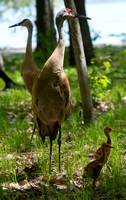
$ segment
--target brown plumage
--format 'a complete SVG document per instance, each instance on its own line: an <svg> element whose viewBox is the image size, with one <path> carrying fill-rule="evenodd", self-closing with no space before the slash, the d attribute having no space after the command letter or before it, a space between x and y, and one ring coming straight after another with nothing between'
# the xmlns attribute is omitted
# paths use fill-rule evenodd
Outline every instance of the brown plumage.
<svg viewBox="0 0 126 200"><path fill-rule="evenodd" d="M27 28L28 32L28 37L27 42L26 51L25 55L24 60L21 67L21 74L23 78L25 85L29 92L32 94L32 87L34 83L34 81L38 73L39 75L40 71L40 70L36 65L33 58L32 51L32 33L33 27L32 22L28 19L24 19L24 20L20 22L9 27L10 28L18 26L23 26Z"/></svg>
<svg viewBox="0 0 126 200"><path fill-rule="evenodd" d="M25 64L23 64L21 72L23 77L26 85L29 91L32 95L32 99L33 111L36 122L37 128L42 139L44 141L46 136L50 136L50 171L51 173L51 168L52 146L52 142L56 137L59 130L59 137L58 141L59 147L59 171L60 169L60 159L61 137L61 125L63 120L68 118L70 114L71 110L70 93L70 88L68 79L63 69L64 58L65 48L65 35L63 29L63 23L65 19L80 17L80 18L89 19L89 18L74 12L68 8L65 8L58 12L56 18L56 23L59 35L59 39L58 44L56 48L50 57L46 62L43 67L41 71L31 65L30 64L28 70L25 69ZM29 56L27 56L26 59L28 63L32 63L31 58L29 62ZM29 78L24 78L27 73L29 74ZM30 45L29 40L27 45ZM17 25L23 24L22 22ZM14 25L10 27L18 26ZM31 34L31 31L28 33ZM29 39L30 41L30 36Z"/></svg>
<svg viewBox="0 0 126 200"><path fill-rule="evenodd" d="M99 177L100 173L100 172L106 161L107 151L112 148L113 148L112 146L107 143L103 143L100 148L101 148L102 155L101 156L101 157L96 160L92 161L93 162L88 163L86 167L84 167L84 173L83 177L85 178L87 177L91 177L91 178L95 180L93 180L93 184L94 186L96 182L98 177Z"/></svg>
<svg viewBox="0 0 126 200"><path fill-rule="evenodd" d="M104 129L104 134L106 135L107 139L107 143L112 146L112 138L110 137L110 133L113 132L117 131L107 126L105 126ZM105 163L107 164L107 167L111 173L111 169L109 165L108 166L108 162L112 149L110 148L108 148L106 155ZM94 158L96 159L99 159L102 155L101 147L100 146L94 154Z"/></svg>
<svg viewBox="0 0 126 200"><path fill-rule="evenodd" d="M56 23L59 35L59 40L56 48L50 57L44 65L40 73L35 80L35 82L33 88L33 96L32 100L33 104L33 110L40 136L44 142L45 137L48 136L50 137L50 170L51 172L51 168L52 146L52 140L55 140L59 130L59 137L58 141L59 147L59 171L60 169L60 159L61 137L61 125L63 120L68 118L69 115L71 111L70 92L70 88L68 79L65 73L64 72L63 67L65 48L65 35L63 29L63 21L69 18L81 17L86 19L87 17L82 16L73 12L72 10L65 8L58 12L56 18Z"/></svg>

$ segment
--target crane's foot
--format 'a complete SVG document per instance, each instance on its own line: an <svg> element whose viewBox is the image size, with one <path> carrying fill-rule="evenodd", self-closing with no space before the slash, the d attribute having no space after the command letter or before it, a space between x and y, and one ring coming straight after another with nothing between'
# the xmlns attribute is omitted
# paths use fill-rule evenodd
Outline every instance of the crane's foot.
<svg viewBox="0 0 126 200"><path fill-rule="evenodd" d="M61 169L60 161L60 157L61 145L61 125L59 128L59 136L58 140L59 150L59 172Z"/></svg>

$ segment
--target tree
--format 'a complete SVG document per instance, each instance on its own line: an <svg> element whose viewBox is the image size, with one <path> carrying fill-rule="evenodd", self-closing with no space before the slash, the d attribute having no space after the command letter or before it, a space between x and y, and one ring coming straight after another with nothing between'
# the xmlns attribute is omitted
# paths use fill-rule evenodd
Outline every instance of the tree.
<svg viewBox="0 0 126 200"><path fill-rule="evenodd" d="M94 51L91 38L88 24L87 20L85 20L79 19L79 20L81 31L83 42L83 47L85 52L86 62L88 64L90 64L91 59L95 57L94 52ZM76 8L77 12L86 16L85 0L74 0L74 1ZM71 33L70 36L70 64L73 65L75 64L75 62L73 50L73 46L71 42Z"/></svg>
<svg viewBox="0 0 126 200"><path fill-rule="evenodd" d="M94 58L94 52L91 38L88 24L87 20L83 20L79 19L79 20L81 31L83 42L83 46L85 53L86 60L87 64L90 64L91 59ZM77 12L82 14L86 16L86 7L85 9L86 0L74 0Z"/></svg>
<svg viewBox="0 0 126 200"><path fill-rule="evenodd" d="M83 115L84 121L85 123L89 123L93 118L93 106L91 94L90 89L88 73L87 72L86 61L83 47L82 38L80 27L78 19L74 20L70 19L72 20L69 20L70 29L72 42L74 51L74 53L76 64L78 75L79 82L80 86L80 90L82 103ZM74 11L76 12L76 8L74 2L74 0L64 0L66 7L70 8Z"/></svg>
<svg viewBox="0 0 126 200"><path fill-rule="evenodd" d="M36 0L36 7L37 17L36 21L37 29L37 48L36 50L41 52L42 61L45 62L54 49L56 44L56 36L54 27L53 12L53 7L52 0Z"/></svg>

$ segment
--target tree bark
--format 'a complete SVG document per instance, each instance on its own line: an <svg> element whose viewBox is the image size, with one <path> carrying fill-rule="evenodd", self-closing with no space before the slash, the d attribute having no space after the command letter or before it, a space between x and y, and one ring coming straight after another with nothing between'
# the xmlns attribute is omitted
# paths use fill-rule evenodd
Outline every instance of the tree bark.
<svg viewBox="0 0 126 200"><path fill-rule="evenodd" d="M87 21L88 20L85 20L79 19L80 27L81 27L81 31L83 42L83 47L85 52L86 62L88 64L90 64L91 60L91 59L95 57L94 52L94 51L91 38L90 33L89 27ZM74 0L77 12L86 16L85 0ZM73 56L73 47L71 43L71 34L70 36L70 65L74 65L75 64L74 60L75 60Z"/></svg>
<svg viewBox="0 0 126 200"><path fill-rule="evenodd" d="M1 52L0 54L0 70L4 71L5 70L3 58Z"/></svg>
<svg viewBox="0 0 126 200"><path fill-rule="evenodd" d="M69 54L69 59L70 65L74 66L75 64L75 59L74 54L72 41L70 29L70 24L69 27L69 31L70 41Z"/></svg>
<svg viewBox="0 0 126 200"><path fill-rule="evenodd" d="M83 113L83 117L85 124L89 123L93 118L93 106L91 94L90 90L89 79L87 71L86 61L84 52L82 39L80 27L78 19L72 19L70 20L69 20L71 35L71 37L73 45L74 52L76 64L78 75L79 82L80 86L80 90L81 96ZM74 5L74 0L64 0L66 7L70 8L74 11L76 12L75 3Z"/></svg>
<svg viewBox="0 0 126 200"><path fill-rule="evenodd" d="M85 20L79 19L79 20L81 31L83 42L83 46L85 53L86 60L87 64L90 64L91 59L94 58L94 51L91 38L90 33L90 32L87 20ZM86 16L86 8L85 5L86 7L85 3L86 5L86 0L74 0L77 12Z"/></svg>
<svg viewBox="0 0 126 200"><path fill-rule="evenodd" d="M53 9L52 0L36 0L36 7L37 17L36 21L37 29L37 51L41 51L42 62L45 62L48 58L54 49L56 44L56 36L54 27L53 14Z"/></svg>

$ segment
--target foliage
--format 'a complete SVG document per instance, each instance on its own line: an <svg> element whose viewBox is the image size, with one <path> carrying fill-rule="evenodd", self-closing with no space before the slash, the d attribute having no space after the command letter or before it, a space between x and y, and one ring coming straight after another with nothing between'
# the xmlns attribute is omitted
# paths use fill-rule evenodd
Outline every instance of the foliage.
<svg viewBox="0 0 126 200"><path fill-rule="evenodd" d="M97 64L96 66L97 58L93 58L91 62L92 66L91 66L92 68L90 72L89 71L90 78L90 82L91 92L93 100L97 99L95 98L100 99L98 98L103 99L105 97L106 93L108 90L108 84L112 83L111 82L110 77L109 79L106 75L107 69L108 69L112 66L111 65L109 61L103 61L103 66L100 68L98 68Z"/></svg>
<svg viewBox="0 0 126 200"><path fill-rule="evenodd" d="M22 10L23 14L25 12L26 15L30 15L32 13L33 15L32 11L33 9L32 5L34 5L36 1L34 0L18 0L20 1L15 0L11 1L13 0L0 0L0 17L4 17L3 16L6 10L7 11L9 9L13 10L12 9L16 12L17 11ZM55 7L59 2L61 0L54 0L53 3Z"/></svg>
<svg viewBox="0 0 126 200"><path fill-rule="evenodd" d="M99 31L96 31L92 29L91 31L92 35L92 41L96 41L97 39L101 38L100 33Z"/></svg>
<svg viewBox="0 0 126 200"><path fill-rule="evenodd" d="M122 42L126 42L126 33L123 33L119 34L110 34L110 36L115 37L120 37Z"/></svg>
<svg viewBox="0 0 126 200"><path fill-rule="evenodd" d="M31 1L25 0L20 1L12 0L14 1L10 0L0 0L0 7L1 7L0 11L0 15L2 18L4 13L5 15L5 10L6 12L9 8L10 9L12 10L12 8L15 12L21 10L23 11L23 14L27 7L27 12L31 13L31 9L32 3L35 1L33 0L29 0Z"/></svg>

